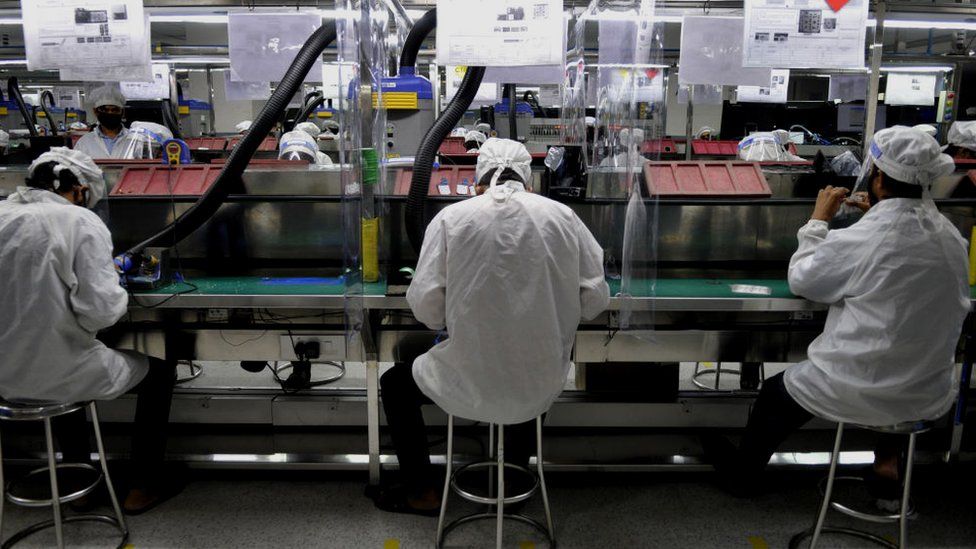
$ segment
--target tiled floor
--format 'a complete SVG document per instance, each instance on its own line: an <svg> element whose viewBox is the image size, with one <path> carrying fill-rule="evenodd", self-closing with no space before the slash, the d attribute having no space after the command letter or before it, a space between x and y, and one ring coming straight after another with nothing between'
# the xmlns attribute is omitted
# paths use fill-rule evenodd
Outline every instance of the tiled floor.
<svg viewBox="0 0 976 549"><path fill-rule="evenodd" d="M388 514L376 510L363 495L363 476L306 472L272 473L195 471L186 492L151 513L130 519L134 548L184 548L303 547L401 549L432 547L436 519ZM551 495L560 548L785 548L792 534L809 526L817 504L816 475L777 472L773 482L777 491L751 500L732 499L711 486L709 474L550 474ZM976 547L976 469L972 464L957 470L934 466L918 471L916 499L920 513L910 526L912 547L925 549ZM493 547L494 523L466 526L449 539L448 547ZM67 530L71 547L107 547L113 545L102 526L70 526ZM505 546L525 549L544 546L539 537L514 523L505 538ZM32 519L47 517L44 510L11 509L8 504L3 528L8 534ZM43 533L23 544L27 547L52 547L54 534ZM823 547L871 547L866 543L829 538ZM452 516L472 507L458 504L450 508ZM878 533L895 533L890 527L872 526ZM525 511L538 514L542 508L535 502Z"/></svg>

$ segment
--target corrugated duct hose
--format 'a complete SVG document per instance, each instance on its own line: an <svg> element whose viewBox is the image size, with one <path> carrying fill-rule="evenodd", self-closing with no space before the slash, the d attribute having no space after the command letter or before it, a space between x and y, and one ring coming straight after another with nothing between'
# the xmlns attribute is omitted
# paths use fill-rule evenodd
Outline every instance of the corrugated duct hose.
<svg viewBox="0 0 976 549"><path fill-rule="evenodd" d="M322 92L313 92L306 95L302 108L295 118L289 129L289 131L299 124L308 120L314 111L325 103L325 99Z"/></svg>
<svg viewBox="0 0 976 549"><path fill-rule="evenodd" d="M36 137L39 135L32 115L27 106L19 89L18 81L16 77L10 77L8 80L8 96L16 102L24 120L31 137Z"/></svg>
<svg viewBox="0 0 976 549"><path fill-rule="evenodd" d="M47 107L47 100L49 100L52 108L55 107L55 99L53 93L49 90L44 90L39 97L40 108L44 113L48 121L52 136L57 136L58 132L56 123Z"/></svg>
<svg viewBox="0 0 976 549"><path fill-rule="evenodd" d="M418 254L422 245L426 226L425 209L434 157L444 139L460 120L473 101L485 73L485 67L469 67L457 93L425 135L416 153L411 182L404 213L406 233L412 247ZM400 61L400 74L404 74L404 68L415 69L417 53L426 36L436 27L436 10L430 10L421 19L417 21L406 39Z"/></svg>
<svg viewBox="0 0 976 549"><path fill-rule="evenodd" d="M182 88L175 78L175 74L171 71L170 76L170 96L168 100L163 102L161 106L162 117L165 124L170 130L175 138L182 139L181 131L178 118L179 105L182 99Z"/></svg>
<svg viewBox="0 0 976 549"><path fill-rule="evenodd" d="M172 223L156 234L125 252L130 257L140 256L146 247L173 246L195 231L214 215L241 179L242 174L255 152L270 132L280 115L299 88L309 70L319 62L322 53L336 38L335 21L329 21L316 30L305 43L265 106L239 144L231 153L225 165L211 187L195 204Z"/></svg>

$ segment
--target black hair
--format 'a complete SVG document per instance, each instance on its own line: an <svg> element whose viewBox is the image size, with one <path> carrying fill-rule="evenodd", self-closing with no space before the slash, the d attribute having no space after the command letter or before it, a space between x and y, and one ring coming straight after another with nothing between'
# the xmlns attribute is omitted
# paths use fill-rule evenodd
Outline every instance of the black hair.
<svg viewBox="0 0 976 549"><path fill-rule="evenodd" d="M501 181L507 181L514 180L525 184L525 182L520 174L519 174L511 168L505 168L502 172L498 180ZM490 186L492 180L497 169L487 172L478 183L478 186Z"/></svg>
<svg viewBox="0 0 976 549"><path fill-rule="evenodd" d="M890 176L875 166L876 173L880 172L882 176L882 187L888 194L889 198L899 198L918 199L922 198L923 192L922 186L908 183L900 181Z"/></svg>
<svg viewBox="0 0 976 549"><path fill-rule="evenodd" d="M28 187L60 193L64 193L71 189L82 185L73 172L65 168L56 174L54 170L58 163L53 161L40 164L34 169L33 174L25 180ZM58 188L54 189L57 182Z"/></svg>

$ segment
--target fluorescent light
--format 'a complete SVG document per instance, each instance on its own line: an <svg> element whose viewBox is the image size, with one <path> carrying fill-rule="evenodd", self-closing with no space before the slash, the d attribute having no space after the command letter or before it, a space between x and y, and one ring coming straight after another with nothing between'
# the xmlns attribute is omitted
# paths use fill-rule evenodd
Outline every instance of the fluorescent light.
<svg viewBox="0 0 976 549"><path fill-rule="evenodd" d="M976 30L976 21L929 20L913 20L891 19L885 19L884 24L884 28L899 29L916 29L925 30L929 29L942 30ZM867 27L872 28L876 26L876 19L869 19L865 22Z"/></svg>
<svg viewBox="0 0 976 549"><path fill-rule="evenodd" d="M883 72L916 73L948 72L956 68L952 66L909 66L891 65L889 66L883 66L879 69Z"/></svg>
<svg viewBox="0 0 976 549"><path fill-rule="evenodd" d="M201 65L212 64L229 64L230 62L228 57L189 56L188 56L182 57L156 58L152 60L154 63L179 64Z"/></svg>
<svg viewBox="0 0 976 549"><path fill-rule="evenodd" d="M195 23L218 24L228 24L228 14L153 14L149 16L151 22L160 23Z"/></svg>
<svg viewBox="0 0 976 549"><path fill-rule="evenodd" d="M0 18L0 25L22 25L23 23L22 18L18 18L14 17L9 18L3 17L5 18Z"/></svg>
<svg viewBox="0 0 976 549"><path fill-rule="evenodd" d="M25 65L27 64L26 59L20 60L11 60L0 60L0 66L12 66Z"/></svg>

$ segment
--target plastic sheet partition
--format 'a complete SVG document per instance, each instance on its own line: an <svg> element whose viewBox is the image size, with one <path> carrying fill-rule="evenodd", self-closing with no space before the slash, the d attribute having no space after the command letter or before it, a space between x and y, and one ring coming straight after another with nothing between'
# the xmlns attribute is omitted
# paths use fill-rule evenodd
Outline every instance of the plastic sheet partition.
<svg viewBox="0 0 976 549"><path fill-rule="evenodd" d="M193 165L176 167L162 166L156 165L150 166L129 166L124 168L119 180L109 195L114 197L131 196L160 196L199 197L207 191L219 175L220 169L206 165Z"/></svg>
<svg viewBox="0 0 976 549"><path fill-rule="evenodd" d="M645 165L644 172L649 195L665 198L694 197L768 197L773 194L758 164L742 162L653 162Z"/></svg>

